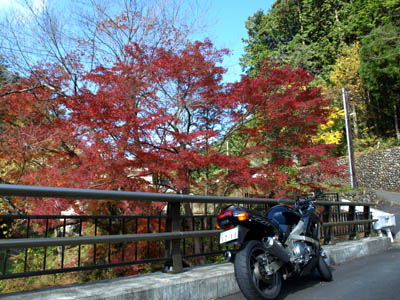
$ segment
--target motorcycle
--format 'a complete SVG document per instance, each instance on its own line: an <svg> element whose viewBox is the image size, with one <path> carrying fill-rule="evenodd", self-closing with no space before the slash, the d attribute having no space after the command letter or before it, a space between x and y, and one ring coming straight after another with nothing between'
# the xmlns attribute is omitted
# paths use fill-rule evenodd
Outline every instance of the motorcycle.
<svg viewBox="0 0 400 300"><path fill-rule="evenodd" d="M229 261L234 263L235 276L240 289L247 299L256 300L275 299L280 293L282 285L282 279L309 274L317 268L323 280L328 281L333 280L327 256L320 244L320 218L315 208L317 193L311 198L297 199L293 208L283 205L277 205L271 208L266 215L260 212L239 206L235 206L220 213L217 222L217 228L225 230L220 234L220 243L230 245L241 244L240 248L235 254L228 250L224 255Z"/></svg>

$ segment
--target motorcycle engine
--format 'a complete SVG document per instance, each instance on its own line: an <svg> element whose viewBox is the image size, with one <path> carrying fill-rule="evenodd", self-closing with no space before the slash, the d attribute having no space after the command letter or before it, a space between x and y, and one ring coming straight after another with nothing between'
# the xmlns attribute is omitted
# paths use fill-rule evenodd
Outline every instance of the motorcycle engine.
<svg viewBox="0 0 400 300"><path fill-rule="evenodd" d="M298 265L302 265L302 266L307 264L315 253L311 246L307 245L304 241L298 241L293 244L291 259L291 260L294 264Z"/></svg>

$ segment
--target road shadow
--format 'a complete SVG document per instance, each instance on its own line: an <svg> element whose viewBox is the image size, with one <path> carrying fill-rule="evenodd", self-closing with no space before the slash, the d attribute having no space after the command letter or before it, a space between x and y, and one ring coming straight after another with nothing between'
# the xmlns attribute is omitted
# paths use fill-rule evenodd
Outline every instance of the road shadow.
<svg viewBox="0 0 400 300"><path fill-rule="evenodd" d="M287 298L287 297L300 291L306 289L311 288L324 282L321 278L318 272L319 271L315 271L310 274L302 277L289 278L288 280L282 282L282 289L280 294L276 300L283 300ZM334 273L334 269L332 266L331 269L332 273Z"/></svg>

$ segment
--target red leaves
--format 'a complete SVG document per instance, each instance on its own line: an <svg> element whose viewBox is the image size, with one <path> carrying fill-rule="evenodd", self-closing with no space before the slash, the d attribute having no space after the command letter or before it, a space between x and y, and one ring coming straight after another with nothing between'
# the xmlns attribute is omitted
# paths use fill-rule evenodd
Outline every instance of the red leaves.
<svg viewBox="0 0 400 300"><path fill-rule="evenodd" d="M316 145L311 138L316 134L319 125L326 122L326 118L329 112L327 108L328 100L321 96L319 89L310 87L310 83L313 79L305 70L299 69L294 70L289 66L281 67L271 62L267 61L261 69L259 74L255 79L244 76L240 82L232 85L230 91L232 97L238 100L238 104L244 109L235 112L235 121L244 120L248 125L241 129L241 135L249 140L249 144L255 144L259 150L258 156L264 158L259 160L257 173L258 183L262 190L267 191L271 189L278 190L285 187L289 181L297 181L290 172L294 174L293 168L305 166L325 158L329 155L328 150L331 145ZM255 158L254 154L250 155Z"/></svg>
<svg viewBox="0 0 400 300"><path fill-rule="evenodd" d="M294 169L325 158L328 154L326 145L314 145L312 138L319 124L325 122L327 100L322 98L318 89L309 87L313 78L304 70L287 67L280 68L271 62L266 63L256 79L244 75L239 83L225 85L221 80L225 70L218 65L227 51L214 49L210 41L190 43L181 48L172 48L167 45L153 47L125 46L125 55L111 67L100 66L80 79L84 88L68 97L50 88L42 88L22 95L8 95L0 99L3 116L2 130L10 135L2 144L19 164L10 182L57 186L88 187L134 191L153 191L160 187L152 182L152 176L160 177L177 192L192 186L206 185L209 192L219 193L232 187L251 187L261 192L278 191L287 187L289 182L296 181ZM77 207L84 207L86 211L113 210L125 213L145 211L150 207L129 203L114 203L108 208L91 202ZM54 67L35 70L37 76L52 80L56 87L68 87L64 74ZM63 210L75 203L57 201L56 210ZM222 150L226 141L230 141L232 149L228 155ZM328 165L322 164L321 169L330 170ZM29 87L29 81L18 88ZM2 157L11 157L3 150Z"/></svg>
<svg viewBox="0 0 400 300"><path fill-rule="evenodd" d="M70 112L69 119L79 131L80 135L85 137L84 142L91 152L99 154L92 158L107 166L103 171L108 176L114 177L109 170L118 170L116 174L122 174L129 177L131 172L142 169L149 174L163 174L178 191L189 186L191 179L190 172L218 163L218 157L208 155L211 151L211 146L220 136L218 129L225 114L223 105L219 105L223 95L222 74L224 70L215 64L220 61L226 50L216 51L209 41L190 44L181 49L171 49L167 47L149 48L133 45L126 47L126 56L111 68L100 67L85 77L88 88L66 104Z"/></svg>

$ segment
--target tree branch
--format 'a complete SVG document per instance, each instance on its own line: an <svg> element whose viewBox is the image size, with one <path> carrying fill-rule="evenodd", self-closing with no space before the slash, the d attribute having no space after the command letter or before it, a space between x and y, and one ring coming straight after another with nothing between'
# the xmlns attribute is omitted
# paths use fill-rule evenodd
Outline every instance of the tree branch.
<svg viewBox="0 0 400 300"><path fill-rule="evenodd" d="M61 91L56 87L52 85L48 84L42 84L34 86L19 90L11 90L1 93L0 92L0 97L3 97L12 94L19 94L28 92L33 91L37 89L43 88L47 88L60 95L64 97L68 97L67 96L63 91Z"/></svg>

